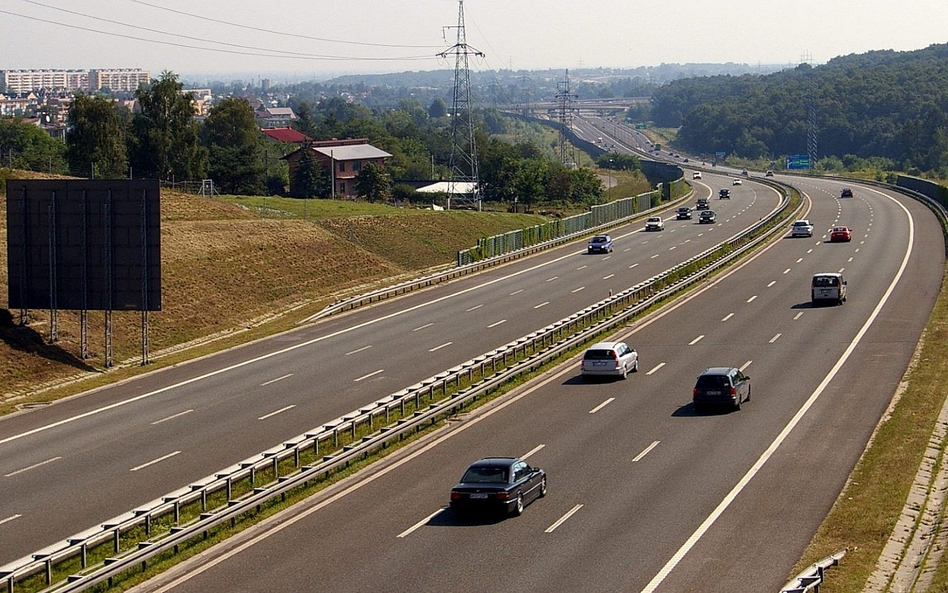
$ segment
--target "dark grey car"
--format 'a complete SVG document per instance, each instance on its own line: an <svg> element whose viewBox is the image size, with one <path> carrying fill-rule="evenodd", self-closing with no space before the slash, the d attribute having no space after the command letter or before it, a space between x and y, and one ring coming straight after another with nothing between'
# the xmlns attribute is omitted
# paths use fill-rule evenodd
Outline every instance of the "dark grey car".
<svg viewBox="0 0 948 593"><path fill-rule="evenodd" d="M709 367L698 376L693 391L693 407L696 412L702 411L707 408L725 406L739 411L743 402L750 400L751 390L750 377L744 374L740 369L732 367Z"/></svg>

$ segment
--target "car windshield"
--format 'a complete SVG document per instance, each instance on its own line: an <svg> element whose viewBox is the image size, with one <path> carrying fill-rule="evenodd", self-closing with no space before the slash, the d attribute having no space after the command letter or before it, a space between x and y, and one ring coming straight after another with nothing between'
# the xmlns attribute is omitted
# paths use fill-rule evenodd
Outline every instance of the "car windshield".
<svg viewBox="0 0 948 593"><path fill-rule="evenodd" d="M838 278L831 276L819 276L813 278L813 283L811 284L815 287L834 287L838 285Z"/></svg>
<svg viewBox="0 0 948 593"><path fill-rule="evenodd" d="M508 481L508 472L506 467L492 466L476 466L468 469L465 473L461 480L462 483L489 483L506 484Z"/></svg>
<svg viewBox="0 0 948 593"><path fill-rule="evenodd" d="M592 242L596 243L605 242L607 241L607 237L597 236L592 238Z"/></svg>
<svg viewBox="0 0 948 593"><path fill-rule="evenodd" d="M584 355L584 359L589 360L594 360L615 359L616 356L613 350L609 349L591 349L586 351Z"/></svg>
<svg viewBox="0 0 948 593"><path fill-rule="evenodd" d="M804 221L798 221L794 223L794 226L808 226L808 223Z"/></svg>
<svg viewBox="0 0 948 593"><path fill-rule="evenodd" d="M730 383L727 376L721 375L702 375L698 377L697 384L697 388L702 389L721 389L730 387Z"/></svg>

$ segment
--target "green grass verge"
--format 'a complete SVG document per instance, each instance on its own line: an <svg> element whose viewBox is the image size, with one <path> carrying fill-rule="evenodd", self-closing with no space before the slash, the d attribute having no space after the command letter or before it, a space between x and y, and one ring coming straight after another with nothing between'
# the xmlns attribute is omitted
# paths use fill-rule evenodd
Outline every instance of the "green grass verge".
<svg viewBox="0 0 948 593"><path fill-rule="evenodd" d="M797 574L815 561L846 548L848 552L839 566L827 572L821 591L829 593L862 591L898 519L929 441L938 415L945 401L948 379L948 285L945 280L925 331L917 362L906 374L907 387L889 418L883 420L870 447L857 464L847 484L790 576ZM943 562L936 572L935 585L930 591L948 591L948 567Z"/></svg>

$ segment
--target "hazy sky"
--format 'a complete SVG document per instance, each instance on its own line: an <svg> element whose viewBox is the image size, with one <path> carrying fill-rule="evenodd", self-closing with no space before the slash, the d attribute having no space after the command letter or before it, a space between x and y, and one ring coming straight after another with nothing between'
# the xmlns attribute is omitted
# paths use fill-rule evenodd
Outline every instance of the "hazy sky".
<svg viewBox="0 0 948 593"><path fill-rule="evenodd" d="M456 28L458 13L457 0L370 0L363 2L314 0L36 0L0 0L0 69L41 68L146 68L155 76L164 69L183 74L199 72L240 72L268 76L282 71L297 79L325 78L344 73L454 68L453 62L434 57L456 41ZM878 49L912 50L948 41L948 0L797 0L789 3L770 0L638 0L465 0L467 43L487 55L470 61L473 69L555 69L585 67L630 67L689 62L734 62L771 64L822 63L836 56Z"/></svg>

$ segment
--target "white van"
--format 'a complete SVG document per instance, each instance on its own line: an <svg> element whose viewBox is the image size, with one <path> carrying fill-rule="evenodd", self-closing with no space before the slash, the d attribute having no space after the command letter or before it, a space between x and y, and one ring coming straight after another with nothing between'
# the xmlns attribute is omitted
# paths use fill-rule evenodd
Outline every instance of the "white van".
<svg viewBox="0 0 948 593"><path fill-rule="evenodd" d="M818 273L813 276L811 284L811 304L817 305L823 302L835 302L838 306L847 300L847 283L844 279L841 273Z"/></svg>

